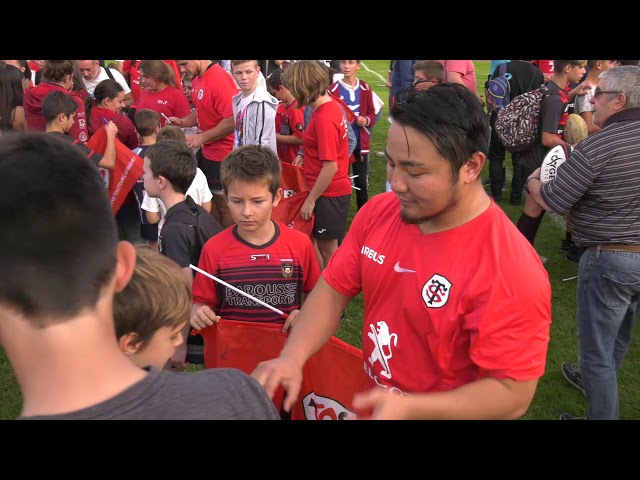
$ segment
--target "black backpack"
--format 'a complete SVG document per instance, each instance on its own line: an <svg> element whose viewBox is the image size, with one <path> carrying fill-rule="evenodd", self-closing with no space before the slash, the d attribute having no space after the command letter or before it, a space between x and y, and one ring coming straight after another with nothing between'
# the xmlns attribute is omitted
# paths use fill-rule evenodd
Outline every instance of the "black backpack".
<svg viewBox="0 0 640 480"><path fill-rule="evenodd" d="M195 229L195 235L196 243L192 246L191 257L191 263L197 267L200 257L201 251L205 243L212 237L224 229L203 207L195 203L191 196L187 195L185 201L189 210L182 209L169 211L165 218L164 227L169 223L181 223L189 225Z"/></svg>

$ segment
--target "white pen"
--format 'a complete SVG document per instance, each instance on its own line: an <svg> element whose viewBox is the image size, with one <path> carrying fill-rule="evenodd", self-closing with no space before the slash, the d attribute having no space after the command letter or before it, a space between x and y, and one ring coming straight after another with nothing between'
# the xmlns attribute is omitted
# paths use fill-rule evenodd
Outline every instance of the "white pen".
<svg viewBox="0 0 640 480"><path fill-rule="evenodd" d="M161 112L162 117L165 119L168 124L172 124L172 123L168 117L163 113Z"/></svg>

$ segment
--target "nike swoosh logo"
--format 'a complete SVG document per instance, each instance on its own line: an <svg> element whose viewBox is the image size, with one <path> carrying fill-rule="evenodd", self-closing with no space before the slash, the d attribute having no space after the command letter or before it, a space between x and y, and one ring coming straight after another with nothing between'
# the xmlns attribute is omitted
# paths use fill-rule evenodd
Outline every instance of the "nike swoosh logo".
<svg viewBox="0 0 640 480"><path fill-rule="evenodd" d="M317 233L320 234L324 233L327 229L320 229L322 230L318 230Z"/></svg>
<svg viewBox="0 0 640 480"><path fill-rule="evenodd" d="M400 262L397 262L394 266L394 270L399 273L414 273L417 271L413 270L404 268L400 266Z"/></svg>

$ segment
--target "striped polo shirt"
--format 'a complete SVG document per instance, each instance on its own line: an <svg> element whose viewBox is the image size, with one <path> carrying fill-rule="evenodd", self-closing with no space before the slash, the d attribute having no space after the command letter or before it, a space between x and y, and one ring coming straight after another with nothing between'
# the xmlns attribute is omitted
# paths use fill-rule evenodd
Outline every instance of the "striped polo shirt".
<svg viewBox="0 0 640 480"><path fill-rule="evenodd" d="M602 130L589 136L573 150L568 160L559 168L557 177L541 187L540 195L556 214L566 214L571 208L572 214L571 225L573 238L576 243L585 247L609 243L640 244L640 108L630 108L609 116Z"/></svg>

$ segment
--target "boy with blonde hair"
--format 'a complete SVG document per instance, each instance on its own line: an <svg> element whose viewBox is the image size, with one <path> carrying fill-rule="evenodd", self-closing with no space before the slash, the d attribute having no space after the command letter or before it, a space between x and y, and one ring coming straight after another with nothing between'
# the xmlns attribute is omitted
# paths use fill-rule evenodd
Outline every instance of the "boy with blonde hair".
<svg viewBox="0 0 640 480"><path fill-rule="evenodd" d="M178 264L169 258L144 245L136 245L136 263L131 279L124 289L115 295L113 311L116 335L120 349L134 364L141 368L154 368L161 371L174 353L177 347L185 341L182 331L188 321L191 307L191 289Z"/></svg>

